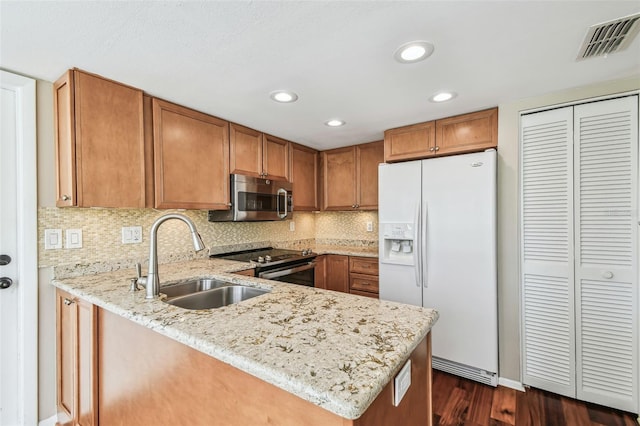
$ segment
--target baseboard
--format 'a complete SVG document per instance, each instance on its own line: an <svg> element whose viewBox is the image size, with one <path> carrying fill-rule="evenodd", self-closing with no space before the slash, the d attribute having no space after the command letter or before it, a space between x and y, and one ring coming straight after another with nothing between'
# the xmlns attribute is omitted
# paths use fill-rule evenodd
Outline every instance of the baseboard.
<svg viewBox="0 0 640 426"><path fill-rule="evenodd" d="M46 419L42 420L38 423L38 426L55 426L57 421L57 415L54 415Z"/></svg>
<svg viewBox="0 0 640 426"><path fill-rule="evenodd" d="M523 392L525 392L525 388L523 386L520 382L505 378L499 376L498 381L498 385L501 386L507 387L513 389Z"/></svg>

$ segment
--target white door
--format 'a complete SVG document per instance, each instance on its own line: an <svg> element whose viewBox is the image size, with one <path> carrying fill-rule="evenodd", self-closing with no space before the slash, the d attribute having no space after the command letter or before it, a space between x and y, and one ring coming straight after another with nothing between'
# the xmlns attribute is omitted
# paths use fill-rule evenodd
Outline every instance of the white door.
<svg viewBox="0 0 640 426"><path fill-rule="evenodd" d="M433 356L442 359L493 373L498 371L497 277L496 254L496 151L490 151L422 160L423 240L423 306L436 308L441 316L432 337Z"/></svg>
<svg viewBox="0 0 640 426"><path fill-rule="evenodd" d="M639 339L638 264L638 95L579 105L574 107L575 187L575 249L577 398L636 413L638 412Z"/></svg>
<svg viewBox="0 0 640 426"><path fill-rule="evenodd" d="M37 425L37 245L35 113L35 80L0 71L1 92L0 153L0 378L0 426Z"/></svg>
<svg viewBox="0 0 640 426"><path fill-rule="evenodd" d="M575 336L573 240L573 107L566 107L522 116L520 133L521 147L521 225L522 335L523 383L575 398Z"/></svg>
<svg viewBox="0 0 640 426"><path fill-rule="evenodd" d="M422 306L422 289L420 284L418 251L419 209L421 197L421 161L413 161L396 164L379 164L379 171L379 244L379 295L381 300L386 300ZM403 251L401 240L410 245L407 252Z"/></svg>

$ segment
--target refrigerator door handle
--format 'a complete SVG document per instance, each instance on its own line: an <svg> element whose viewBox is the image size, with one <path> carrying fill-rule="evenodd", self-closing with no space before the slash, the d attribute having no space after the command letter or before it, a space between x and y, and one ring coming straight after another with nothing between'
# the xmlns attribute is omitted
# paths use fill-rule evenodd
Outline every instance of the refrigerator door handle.
<svg viewBox="0 0 640 426"><path fill-rule="evenodd" d="M414 221L414 251L413 249L414 257L414 266L416 282L416 287L421 287L422 279L421 274L422 268L421 264L420 247L419 240L420 236L421 220L421 204L419 200L416 204L416 209Z"/></svg>
<svg viewBox="0 0 640 426"><path fill-rule="evenodd" d="M423 208L424 212L424 220L421 220L420 250L421 264L422 283L424 288L428 288L428 273L427 250L427 239L428 235L427 231L428 219L428 206L425 201Z"/></svg>

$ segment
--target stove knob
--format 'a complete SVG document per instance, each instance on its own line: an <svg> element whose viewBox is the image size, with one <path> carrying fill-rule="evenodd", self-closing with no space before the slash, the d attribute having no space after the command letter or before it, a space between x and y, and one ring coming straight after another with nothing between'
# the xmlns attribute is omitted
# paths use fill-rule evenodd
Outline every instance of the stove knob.
<svg viewBox="0 0 640 426"><path fill-rule="evenodd" d="M264 259L266 262L270 262L272 259L273 258L269 255L266 255L264 258Z"/></svg>
<svg viewBox="0 0 640 426"><path fill-rule="evenodd" d="M258 263L264 263L265 261L265 259L261 256L259 256L258 259Z"/></svg>

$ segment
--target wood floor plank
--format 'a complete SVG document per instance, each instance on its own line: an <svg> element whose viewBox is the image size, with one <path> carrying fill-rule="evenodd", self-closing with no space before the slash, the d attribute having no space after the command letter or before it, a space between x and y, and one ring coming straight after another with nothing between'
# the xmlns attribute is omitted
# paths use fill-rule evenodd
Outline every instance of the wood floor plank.
<svg viewBox="0 0 640 426"><path fill-rule="evenodd" d="M579 401L566 397L562 397L560 398L563 410L563 413L566 424L583 425L590 425L591 421L585 404Z"/></svg>
<svg viewBox="0 0 640 426"><path fill-rule="evenodd" d="M500 386L498 386L494 392L491 410L491 418L505 423L511 425L515 425L516 395L516 390Z"/></svg>
<svg viewBox="0 0 640 426"><path fill-rule="evenodd" d="M479 426L638 426L636 415L576 400L533 388L527 388L527 392L520 392L502 387L494 388L479 383L434 370L433 384L434 426L451 425Z"/></svg>
<svg viewBox="0 0 640 426"><path fill-rule="evenodd" d="M489 422L491 415L491 410L494 388L481 384L475 384L470 395L470 399L468 417L468 421L469 421L482 426L489 426Z"/></svg>
<svg viewBox="0 0 640 426"><path fill-rule="evenodd" d="M432 401L433 410L434 414L441 416L450 393L457 385L459 378L452 375L434 370Z"/></svg>
<svg viewBox="0 0 640 426"><path fill-rule="evenodd" d="M462 425L466 422L469 404L469 398L466 391L459 387L455 387L452 391L444 407L440 420L440 426Z"/></svg>
<svg viewBox="0 0 640 426"><path fill-rule="evenodd" d="M546 394L544 400L546 419L545 419L547 424L552 425L559 424L557 425L566 424L566 422L560 398L560 396L555 394Z"/></svg>

